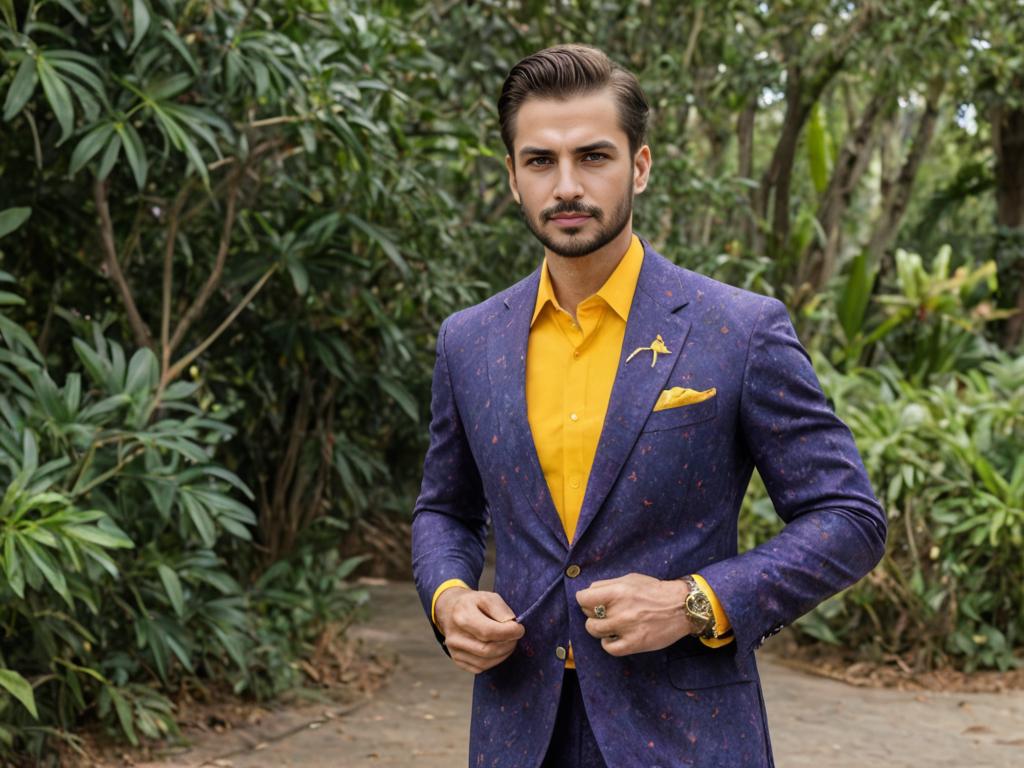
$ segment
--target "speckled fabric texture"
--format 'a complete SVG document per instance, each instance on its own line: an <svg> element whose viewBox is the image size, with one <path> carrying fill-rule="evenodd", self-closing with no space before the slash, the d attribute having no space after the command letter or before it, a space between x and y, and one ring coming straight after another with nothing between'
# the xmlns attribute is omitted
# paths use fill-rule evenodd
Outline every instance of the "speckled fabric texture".
<svg viewBox="0 0 1024 768"><path fill-rule="evenodd" d="M572 642L582 695L594 734L608 768L667 768L677 766L756 768L773 765L763 702L753 651L771 634L869 572L884 552L886 519L872 492L850 432L829 407L782 304L674 266L645 244L645 257L628 320L620 362L573 544L568 546L538 462L527 419L525 396L526 349L539 272L480 304L450 316L440 329L432 395L430 443L413 521L413 568L427 617L434 589L445 580L458 577L475 587L482 569L487 526L493 526L497 551L496 588L527 630L511 658L475 679L469 765L478 768L538 768L552 733L564 673L560 650ZM666 650L615 658L588 634L574 594L594 581L637 572L660 578L676 578L699 570L720 599L736 633L736 642L714 650L689 636ZM737 555L737 520L741 501L755 465L786 528L756 550ZM654 412L661 391L674 387L716 391L714 398ZM660 334L671 354L625 360L631 350L648 345ZM574 579L565 573L572 563L581 569Z"/></svg>

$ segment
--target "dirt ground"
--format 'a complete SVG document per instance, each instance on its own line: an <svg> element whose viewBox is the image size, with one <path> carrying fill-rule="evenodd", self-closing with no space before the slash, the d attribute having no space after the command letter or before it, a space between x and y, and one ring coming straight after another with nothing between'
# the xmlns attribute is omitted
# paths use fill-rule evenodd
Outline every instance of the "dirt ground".
<svg viewBox="0 0 1024 768"><path fill-rule="evenodd" d="M398 654L399 664L389 683L361 703L339 706L301 706L265 715L258 724L220 734L192 734L193 745L158 763L148 763L149 768L277 768L285 765L312 768L451 768L466 765L471 676L455 668L437 646L427 626L411 582L394 582L371 587L373 615L354 631L367 645ZM1018 768L1024 765L1024 690L1001 693L935 693L863 688L812 675L780 663L767 646L758 655L776 760L779 768L862 768L875 765L890 768Z"/></svg>

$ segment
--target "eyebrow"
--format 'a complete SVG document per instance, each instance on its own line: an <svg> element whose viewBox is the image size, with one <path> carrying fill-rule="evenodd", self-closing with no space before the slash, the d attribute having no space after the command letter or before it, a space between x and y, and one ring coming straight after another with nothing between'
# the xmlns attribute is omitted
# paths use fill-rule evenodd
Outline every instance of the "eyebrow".
<svg viewBox="0 0 1024 768"><path fill-rule="evenodd" d="M618 148L614 143L608 140L602 140L584 146L576 147L573 151L574 154L585 154L599 150L617 150ZM526 146L521 149L519 153L519 157L536 156L552 156L555 154L553 150L540 147Z"/></svg>

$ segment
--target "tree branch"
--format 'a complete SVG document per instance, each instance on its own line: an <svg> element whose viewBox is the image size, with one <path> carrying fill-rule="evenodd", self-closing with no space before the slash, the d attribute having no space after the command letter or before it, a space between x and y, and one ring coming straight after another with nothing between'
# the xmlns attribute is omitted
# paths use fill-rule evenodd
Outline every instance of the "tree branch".
<svg viewBox="0 0 1024 768"><path fill-rule="evenodd" d="M161 389L175 379L224 332L241 312L252 300L277 269L279 265L276 263L270 267L250 289L227 317L205 340L174 364L164 375L161 384Z"/></svg>
<svg viewBox="0 0 1024 768"><path fill-rule="evenodd" d="M168 347L170 353L178 347L192 324L200 314L218 286L222 277L235 222L236 204L241 182L241 174L235 174L228 185L227 203L214 267L197 296L188 308L176 327Z"/></svg>
<svg viewBox="0 0 1024 768"><path fill-rule="evenodd" d="M179 192L170 211L166 236L167 237L164 256L162 283L161 334L161 374L168 370L172 352L169 341L170 335L170 324L173 278L173 258L181 213L187 200L191 185L187 182Z"/></svg>
<svg viewBox="0 0 1024 768"><path fill-rule="evenodd" d="M153 340L148 327L139 312L131 289L120 267L109 208L107 186L106 182L96 178L93 186L94 198L100 222L100 237L104 255L104 263L107 273L114 282L121 296L136 343L141 347L153 348Z"/></svg>

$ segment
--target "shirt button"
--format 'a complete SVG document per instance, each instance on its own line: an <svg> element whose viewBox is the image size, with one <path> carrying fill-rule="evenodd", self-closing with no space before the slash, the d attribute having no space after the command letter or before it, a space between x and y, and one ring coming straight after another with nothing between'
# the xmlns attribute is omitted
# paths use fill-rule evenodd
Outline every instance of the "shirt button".
<svg viewBox="0 0 1024 768"><path fill-rule="evenodd" d="M566 571L566 575L571 578L575 578L580 574L581 570L579 566L575 564L572 564L567 567Z"/></svg>
<svg viewBox="0 0 1024 768"><path fill-rule="evenodd" d="M556 657L560 660L566 660L567 652L565 648L561 646L557 646L555 652Z"/></svg>
<svg viewBox="0 0 1024 768"><path fill-rule="evenodd" d="M580 352L579 350L574 350L573 354L574 358L579 358L581 353Z"/></svg>
<svg viewBox="0 0 1024 768"><path fill-rule="evenodd" d="M578 421L578 415L574 412L570 414L570 420L574 422Z"/></svg>
<svg viewBox="0 0 1024 768"><path fill-rule="evenodd" d="M571 477L570 480L570 486L575 489L578 489L580 486L580 479L577 477Z"/></svg>

